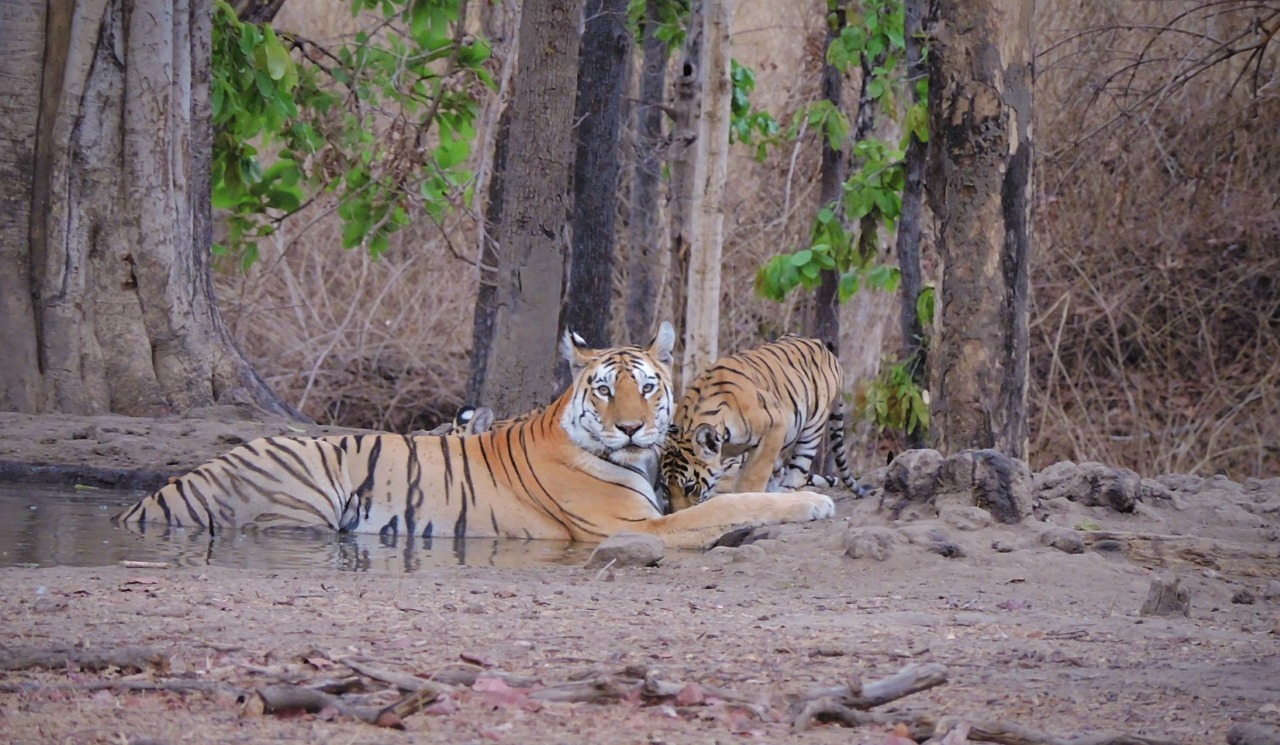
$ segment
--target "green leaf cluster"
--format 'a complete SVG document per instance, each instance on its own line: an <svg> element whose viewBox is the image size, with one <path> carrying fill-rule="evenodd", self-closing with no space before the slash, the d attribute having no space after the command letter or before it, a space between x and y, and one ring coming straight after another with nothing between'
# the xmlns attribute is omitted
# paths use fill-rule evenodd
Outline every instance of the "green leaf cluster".
<svg viewBox="0 0 1280 745"><path fill-rule="evenodd" d="M281 222L316 197L328 194L343 222L343 247L366 246L375 256L386 250L390 236L409 222L411 211L419 208L437 220L470 199L473 175L469 169L481 93L495 85L487 69L491 51L487 41L470 34L458 35L460 0L351 0L352 12L378 15L374 28L328 46L277 32L269 25L243 24L225 1L216 0L213 33L214 206L223 212L229 229L225 245L215 246L215 252L235 255L246 268L258 257L257 240L272 234Z"/></svg>
<svg viewBox="0 0 1280 745"><path fill-rule="evenodd" d="M755 157L757 161L764 161L769 145L777 142L780 126L777 120L769 113L757 110L751 106L750 95L755 90L756 82L754 72L751 68L740 64L737 60L731 60L731 75L732 89L730 105L730 142L735 141L750 145L755 145Z"/></svg>
<svg viewBox="0 0 1280 745"><path fill-rule="evenodd" d="M690 9L689 0L660 0L657 10L658 20L657 37L667 45L669 50L684 44ZM641 40L646 13L646 0L629 0L627 12L629 24L638 43Z"/></svg>
<svg viewBox="0 0 1280 745"><path fill-rule="evenodd" d="M860 407L860 414L874 422L880 432L887 429L912 434L918 430L922 433L927 433L929 426L929 405L926 391L918 386L912 376L909 363L904 362L882 366L880 374L866 389L865 398Z"/></svg>

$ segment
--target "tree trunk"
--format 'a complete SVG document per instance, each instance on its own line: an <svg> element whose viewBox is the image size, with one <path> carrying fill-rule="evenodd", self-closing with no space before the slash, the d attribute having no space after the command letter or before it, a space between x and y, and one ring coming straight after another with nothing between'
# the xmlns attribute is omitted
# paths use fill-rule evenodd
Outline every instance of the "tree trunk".
<svg viewBox="0 0 1280 745"><path fill-rule="evenodd" d="M666 274L663 267L669 264L668 253L660 250L659 228L660 222L659 192L661 180L661 164L658 153L662 143L662 112L666 75L667 45L658 35L660 0L647 0L643 36L643 59L636 121L635 170L632 185L631 209L632 227L627 289L626 327L632 342L639 343L654 336L657 330L658 291Z"/></svg>
<svg viewBox="0 0 1280 745"><path fill-rule="evenodd" d="M106 413L148 416L181 412L231 395L277 413L300 416L274 396L234 347L214 303L210 264L210 5L186 0L83 0L47 4L0 0L0 50L8 67L0 82L7 136L0 143L0 202L5 206L0 221L0 314L0 338L8 355L0 365L0 408L29 412Z"/></svg>
<svg viewBox="0 0 1280 745"><path fill-rule="evenodd" d="M937 0L928 57L931 146L929 170L929 200L939 222L938 244L942 267L936 342L932 351L931 422L939 449L945 453L968 448L996 448L1016 458L1026 458L1027 438L1026 398L1028 366L1029 232L1032 170L1031 113L1032 93L1031 0Z"/></svg>
<svg viewBox="0 0 1280 745"><path fill-rule="evenodd" d="M573 161L572 129L579 47L578 24L582 13L579 0L550 0L523 7L518 44L519 54L508 139L511 146L503 174L500 223L496 227L499 248L492 343L478 400L487 403L500 417L523 413L550 401L556 390L557 330L568 251L569 188Z"/></svg>
<svg viewBox="0 0 1280 745"><path fill-rule="evenodd" d="M904 156L904 184L901 213L898 225L896 244L901 278L900 291L900 329L903 341L902 358L908 364L914 383L922 389L928 389L928 341L917 309L919 297L924 288L921 258L921 242L923 218L924 176L927 147L912 134ZM927 74L923 63L919 36L928 0L905 0L905 39L908 86L912 102L916 101L915 82ZM908 447L925 448L925 432L918 428L906 434Z"/></svg>
<svg viewBox="0 0 1280 745"><path fill-rule="evenodd" d="M693 0L690 7L685 40L681 53L679 69L673 84L673 121L669 158L671 174L670 246L671 250L670 268L671 314L676 336L673 358L683 360L686 341L686 322L690 251L692 236L692 201L695 188L695 162L699 120L704 94L700 72L702 65L704 30L702 0ZM674 365L671 371L677 398L684 385L682 365Z"/></svg>
<svg viewBox="0 0 1280 745"><path fill-rule="evenodd" d="M840 326L838 287L840 276L836 270L823 270L816 291L811 335L828 343L838 355ZM819 202L821 207L832 206L840 215L846 162L844 142L833 143L828 140L828 133L824 131L822 137L823 144L819 175ZM828 61L824 61L821 79L822 96L837 110L842 106L844 80L839 70ZM839 39L846 22L846 0L835 0L829 9L824 50L830 49L833 42Z"/></svg>
<svg viewBox="0 0 1280 745"><path fill-rule="evenodd" d="M622 164L618 137L623 128L622 97L628 67L631 33L627 26L627 0L587 0L577 85L576 128L572 253L565 317L562 326L579 333L592 347L609 347L619 179Z"/></svg>
<svg viewBox="0 0 1280 745"><path fill-rule="evenodd" d="M697 73L702 104L694 147L694 186L689 205L690 230L689 273L686 297L685 345L682 362L682 381L689 381L716 359L718 351L724 185L727 178L731 85L729 40L733 0L704 0L702 14L702 53Z"/></svg>

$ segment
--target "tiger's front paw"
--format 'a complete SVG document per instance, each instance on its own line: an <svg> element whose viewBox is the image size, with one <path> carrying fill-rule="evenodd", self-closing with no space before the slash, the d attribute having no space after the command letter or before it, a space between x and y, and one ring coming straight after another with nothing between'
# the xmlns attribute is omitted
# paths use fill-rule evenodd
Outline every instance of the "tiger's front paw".
<svg viewBox="0 0 1280 745"><path fill-rule="evenodd" d="M826 495L814 492L802 491L790 494L797 501L796 510L796 515L793 520L799 522L831 518L835 513L835 505L833 500Z"/></svg>

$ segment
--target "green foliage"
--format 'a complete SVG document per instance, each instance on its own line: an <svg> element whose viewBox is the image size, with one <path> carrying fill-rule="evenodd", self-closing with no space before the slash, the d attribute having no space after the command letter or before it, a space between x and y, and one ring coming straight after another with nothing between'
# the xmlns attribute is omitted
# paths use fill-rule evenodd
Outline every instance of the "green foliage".
<svg viewBox="0 0 1280 745"><path fill-rule="evenodd" d="M658 7L659 23L656 36L665 43L669 49L683 45L690 10L688 0L660 0ZM646 0L628 0L628 18L635 37L640 40L646 13Z"/></svg>
<svg viewBox="0 0 1280 745"><path fill-rule="evenodd" d="M731 59L731 76L732 88L730 114L730 142L736 141L756 146L756 161L763 161L767 154L767 149L770 144L776 141L779 130L779 123L771 114L752 109L749 97L756 84L754 70ZM755 139L758 134L760 140Z"/></svg>
<svg viewBox="0 0 1280 745"><path fill-rule="evenodd" d="M929 410L928 393L915 384L908 362L882 366L879 376L865 390L865 402L861 407L861 414L874 422L880 432L888 429L911 434L916 432L927 433L929 426Z"/></svg>
<svg viewBox="0 0 1280 745"><path fill-rule="evenodd" d="M408 223L411 209L422 209L435 219L469 199L472 173L465 167L470 158L480 91L494 84L485 67L491 54L487 41L459 34L458 0L352 0L353 14L371 10L381 15L375 31L358 34L329 48L299 37L277 34L270 25L243 24L225 1L216 0L213 30L212 100L214 133L212 177L214 206L223 211L229 230L227 244L215 246L215 253L236 255L245 268L258 257L257 240L272 234L281 222L320 194L332 195L343 222L343 248L365 245L375 256L387 248L391 234Z"/></svg>
<svg viewBox="0 0 1280 745"><path fill-rule="evenodd" d="M809 246L772 258L757 272L756 290L765 297L780 300L797 287L817 288L823 269L839 272L839 299L844 302L862 287L896 292L900 275L895 268L875 265L873 259L880 229L894 229L901 214L902 191L905 184L904 151L912 135L924 142L928 139L927 80L916 84L920 100L900 113L898 105L904 87L905 15L903 0L863 0L848 11L846 22L829 46L826 60L843 74L856 65L867 78L861 106L874 106L882 115L901 117L905 136L898 148L872 136L852 143L852 160L857 166L843 185L840 203L825 206L818 214ZM803 126L822 132L826 144L842 150L849 139L849 120L828 100L815 101L797 112L787 133L788 140L798 137ZM841 221L857 222L859 234L855 242ZM828 21L836 24L840 17L832 11Z"/></svg>

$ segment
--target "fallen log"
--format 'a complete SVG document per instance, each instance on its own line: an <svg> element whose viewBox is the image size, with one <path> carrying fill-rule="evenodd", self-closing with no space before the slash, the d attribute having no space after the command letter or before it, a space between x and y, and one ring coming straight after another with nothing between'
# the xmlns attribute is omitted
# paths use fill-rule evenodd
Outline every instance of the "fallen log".
<svg viewBox="0 0 1280 745"><path fill-rule="evenodd" d="M60 648L45 650L0 650L0 670L13 671L40 668L48 669L73 668L89 672L95 672L115 667L126 673L153 671L162 675L169 671L171 661L167 655L151 647L123 647L114 649Z"/></svg>
<svg viewBox="0 0 1280 745"><path fill-rule="evenodd" d="M1135 533L1123 531L1080 531L1079 536L1086 546L1098 551L1121 553L1136 562L1149 566L1164 567L1183 564L1207 568L1236 575L1280 578L1280 547L1274 544L1255 547L1228 541L1192 536Z"/></svg>

